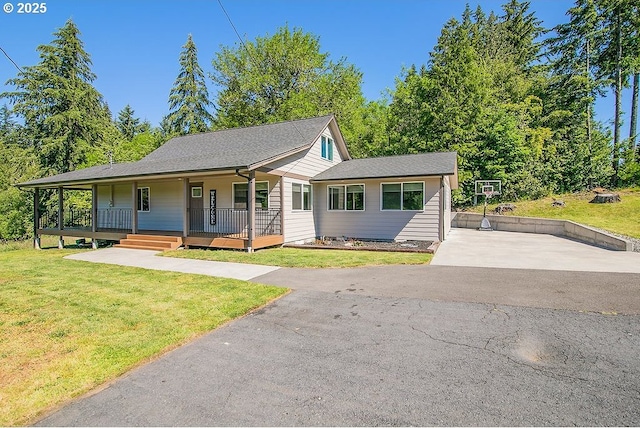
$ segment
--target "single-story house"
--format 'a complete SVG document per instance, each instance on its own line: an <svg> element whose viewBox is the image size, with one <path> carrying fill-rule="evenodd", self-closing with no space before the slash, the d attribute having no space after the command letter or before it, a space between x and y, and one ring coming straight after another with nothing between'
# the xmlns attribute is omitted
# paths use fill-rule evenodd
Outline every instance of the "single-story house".
<svg viewBox="0 0 640 428"><path fill-rule="evenodd" d="M447 234L451 221L451 189L457 188L457 158L455 153L430 153L352 160L334 115L293 121L210 132L173 138L140 161L96 166L21 183L18 187L34 189L34 233L37 246L41 235L73 236L120 241L121 245L155 247L184 245L252 250L268 246L309 241L321 236L332 237L345 236L358 239L442 241ZM83 211L64 206L64 192L71 190L91 191L92 209ZM41 189L57 189L58 209L54 213L40 212ZM172 244L160 244L166 238Z"/></svg>

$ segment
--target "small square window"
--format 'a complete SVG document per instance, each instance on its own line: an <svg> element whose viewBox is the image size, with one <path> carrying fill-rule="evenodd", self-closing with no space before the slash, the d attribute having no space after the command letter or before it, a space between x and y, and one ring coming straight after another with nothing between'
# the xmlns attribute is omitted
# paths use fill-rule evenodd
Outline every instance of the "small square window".
<svg viewBox="0 0 640 428"><path fill-rule="evenodd" d="M191 197L194 198L201 198L202 196L202 187L192 187L191 190Z"/></svg>

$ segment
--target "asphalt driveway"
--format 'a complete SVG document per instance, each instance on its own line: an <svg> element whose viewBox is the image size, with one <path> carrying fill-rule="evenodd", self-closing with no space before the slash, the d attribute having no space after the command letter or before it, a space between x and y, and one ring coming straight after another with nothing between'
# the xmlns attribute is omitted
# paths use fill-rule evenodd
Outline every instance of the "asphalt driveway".
<svg viewBox="0 0 640 428"><path fill-rule="evenodd" d="M486 304L440 302L409 298L389 298L300 290L132 372L98 392L73 403L40 422L39 425L124 426L228 426L481 425L638 425L640 421L640 371L637 360L640 350L640 326L638 317Z"/></svg>
<svg viewBox="0 0 640 428"><path fill-rule="evenodd" d="M294 291L268 306L231 323L134 371L42 419L37 425L75 426L200 426L223 425L242 426L377 425L640 425L640 275L635 273L583 272L565 270L461 267L435 264L430 266L397 266L351 269L277 269L255 277L251 281L292 287Z"/></svg>

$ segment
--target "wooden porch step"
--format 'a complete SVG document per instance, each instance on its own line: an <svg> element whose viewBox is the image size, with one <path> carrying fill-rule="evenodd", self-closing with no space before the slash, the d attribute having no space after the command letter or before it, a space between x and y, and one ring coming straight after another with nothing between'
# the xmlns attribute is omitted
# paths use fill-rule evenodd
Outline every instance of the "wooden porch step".
<svg viewBox="0 0 640 428"><path fill-rule="evenodd" d="M117 247L135 249L144 249L160 251L172 250L176 249L182 245L182 237L173 236L149 235L130 234L129 233L125 239L120 240L120 243L115 245Z"/></svg>

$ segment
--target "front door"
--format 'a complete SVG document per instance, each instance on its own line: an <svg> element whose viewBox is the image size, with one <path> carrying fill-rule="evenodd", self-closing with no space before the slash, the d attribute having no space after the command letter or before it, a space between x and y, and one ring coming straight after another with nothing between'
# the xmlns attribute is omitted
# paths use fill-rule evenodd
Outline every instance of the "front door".
<svg viewBox="0 0 640 428"><path fill-rule="evenodd" d="M203 232L204 230L204 219L205 217L203 199L203 188L202 183L194 183L189 185L190 189L190 231Z"/></svg>

